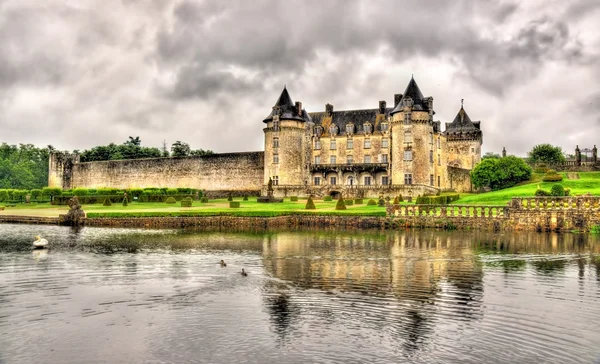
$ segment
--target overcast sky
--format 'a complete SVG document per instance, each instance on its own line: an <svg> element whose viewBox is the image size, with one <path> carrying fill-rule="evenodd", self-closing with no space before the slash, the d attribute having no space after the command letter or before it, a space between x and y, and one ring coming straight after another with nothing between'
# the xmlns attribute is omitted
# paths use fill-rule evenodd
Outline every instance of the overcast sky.
<svg viewBox="0 0 600 364"><path fill-rule="evenodd" d="M0 142L52 145L59 149L87 149L112 142L123 143L130 136L140 136L143 145L159 147L179 140L189 143L193 149L210 149L216 152L263 150L263 118L268 115L285 83L294 101L302 101L308 112L323 111L325 103L333 103L335 110L376 108L380 99L392 104L394 93L403 93L412 73L425 96L433 96L436 121L451 122L460 108L461 97L472 120L480 120L484 136L483 151L500 152L505 145L509 153L524 155L535 144L550 142L572 153L577 143L581 147L600 146L600 0L433 1L269 0L214 1L152 0L0 0Z"/></svg>

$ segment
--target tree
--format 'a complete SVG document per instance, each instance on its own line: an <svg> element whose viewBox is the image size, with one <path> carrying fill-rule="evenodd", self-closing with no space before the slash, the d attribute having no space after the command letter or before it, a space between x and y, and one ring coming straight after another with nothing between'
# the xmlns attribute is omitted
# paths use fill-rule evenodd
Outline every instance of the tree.
<svg viewBox="0 0 600 364"><path fill-rule="evenodd" d="M192 150L190 155L195 156L205 156L214 154L215 153L211 150L207 150L199 149L197 150Z"/></svg>
<svg viewBox="0 0 600 364"><path fill-rule="evenodd" d="M476 188L489 187L494 190L504 189L515 185L520 182L531 179L532 169L522 159L514 156L508 156L500 159L492 158L488 158L484 159L475 167L471 173L472 182Z"/></svg>
<svg viewBox="0 0 600 364"><path fill-rule="evenodd" d="M496 159L500 159L501 157L501 155L496 153L490 152L486 152L482 157L482 159L492 158Z"/></svg>
<svg viewBox="0 0 600 364"><path fill-rule="evenodd" d="M556 147L549 144L540 144L535 146L528 154L528 162L532 164L541 163L545 163L551 165L556 164L560 164L565 162L565 158L561 147Z"/></svg>
<svg viewBox="0 0 600 364"><path fill-rule="evenodd" d="M188 156L191 154L191 150L189 144L180 141L176 141L176 142L172 144L171 150L173 158L174 157L183 157Z"/></svg>

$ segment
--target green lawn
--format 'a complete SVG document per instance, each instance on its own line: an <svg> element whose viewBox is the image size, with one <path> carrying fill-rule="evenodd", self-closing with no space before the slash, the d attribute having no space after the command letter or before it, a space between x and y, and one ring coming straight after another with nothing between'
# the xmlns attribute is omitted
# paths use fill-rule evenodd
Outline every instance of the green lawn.
<svg viewBox="0 0 600 364"><path fill-rule="evenodd" d="M574 196L589 193L593 195L600 196L600 172L579 172L580 179L576 180L567 179L565 173L560 173L563 177L563 181L550 183L542 182L539 175L534 175L532 179L534 182L525 183L511 188L479 194L461 194L461 198L453 203L455 204L492 205L505 205L510 201L512 197L533 197L538 187L548 191L550 190L553 184L558 183L571 190L570 195Z"/></svg>

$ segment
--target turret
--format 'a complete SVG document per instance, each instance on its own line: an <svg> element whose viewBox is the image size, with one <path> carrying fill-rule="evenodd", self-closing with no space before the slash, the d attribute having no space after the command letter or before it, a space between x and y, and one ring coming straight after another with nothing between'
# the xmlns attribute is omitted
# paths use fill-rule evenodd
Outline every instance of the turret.
<svg viewBox="0 0 600 364"><path fill-rule="evenodd" d="M480 121L472 121L464 109L462 99L461 102L461 107L452 123L446 123L445 135L447 139L448 147L448 162L450 166L466 169L473 169L475 165L481 161L482 132L480 129ZM502 154L505 155L505 150Z"/></svg>
<svg viewBox="0 0 600 364"><path fill-rule="evenodd" d="M268 125L264 128L265 138L265 154L264 161L265 165L264 184L266 185L271 177L274 185L303 185L308 179L306 164L306 152L307 147L306 126L307 122L311 124L310 116L302 107L302 102L293 102L285 86L283 91L273 107L271 113L262 121Z"/></svg>

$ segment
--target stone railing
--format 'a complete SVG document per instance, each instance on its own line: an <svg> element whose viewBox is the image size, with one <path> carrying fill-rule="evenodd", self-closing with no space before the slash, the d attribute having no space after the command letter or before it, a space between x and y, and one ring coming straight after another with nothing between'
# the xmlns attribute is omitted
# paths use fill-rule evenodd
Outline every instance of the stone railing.
<svg viewBox="0 0 600 364"><path fill-rule="evenodd" d="M600 210L600 197L594 196L579 196L575 197L534 197L514 198L510 201L509 205L511 209L522 210L538 210L542 209L547 210L570 210L574 209L579 210Z"/></svg>
<svg viewBox="0 0 600 364"><path fill-rule="evenodd" d="M499 206L484 206L462 205L394 205L388 208L388 215L411 217L455 217L478 218L505 218L509 216L509 207Z"/></svg>

